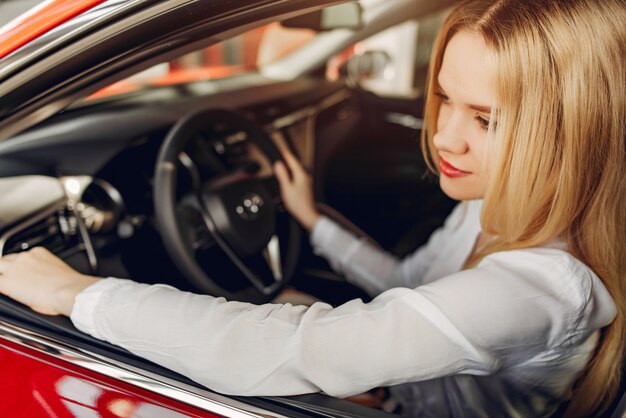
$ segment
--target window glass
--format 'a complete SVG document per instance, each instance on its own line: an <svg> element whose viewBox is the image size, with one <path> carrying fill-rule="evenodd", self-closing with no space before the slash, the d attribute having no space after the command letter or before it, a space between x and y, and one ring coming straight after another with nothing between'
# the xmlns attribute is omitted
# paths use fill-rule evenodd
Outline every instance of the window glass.
<svg viewBox="0 0 626 418"><path fill-rule="evenodd" d="M424 89L431 49L437 32L447 12L429 16L424 19L407 21L392 27L355 44L329 60L327 68L327 78L334 80L344 77L350 82L357 84L362 88L382 96L411 98L422 96Z"/></svg>
<svg viewBox="0 0 626 418"><path fill-rule="evenodd" d="M285 28L277 22L254 29L235 37L203 49L193 52L171 61L160 64L113 84L90 96L91 100L139 90L146 87L153 87L186 83L197 81L212 80L222 78L255 70L261 66L277 60L306 43L315 36L315 32L308 29Z"/></svg>

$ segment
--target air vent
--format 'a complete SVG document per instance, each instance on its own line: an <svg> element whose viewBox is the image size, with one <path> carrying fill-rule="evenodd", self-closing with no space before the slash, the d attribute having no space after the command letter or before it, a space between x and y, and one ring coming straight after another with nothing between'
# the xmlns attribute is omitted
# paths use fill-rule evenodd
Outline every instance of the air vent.
<svg viewBox="0 0 626 418"><path fill-rule="evenodd" d="M52 252L63 258L83 249L84 248L78 229L76 217L71 212L64 208L61 208L47 215L35 222L17 228L5 238L5 242L1 253L6 254L20 252L36 246L44 246Z"/></svg>

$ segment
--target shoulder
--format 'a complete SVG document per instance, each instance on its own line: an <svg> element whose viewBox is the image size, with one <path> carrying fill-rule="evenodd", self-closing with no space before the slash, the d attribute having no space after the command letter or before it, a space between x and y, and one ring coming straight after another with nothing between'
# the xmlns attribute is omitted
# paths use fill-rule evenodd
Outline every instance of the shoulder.
<svg viewBox="0 0 626 418"><path fill-rule="evenodd" d="M418 288L426 297L441 308L451 320L465 328L479 346L487 347L533 347L526 354L560 345L566 341L575 342L612 320L611 310L604 307L613 303L606 290L590 268L565 251L552 248L534 248L494 253L486 257L475 267L442 278L430 284Z"/></svg>
<svg viewBox="0 0 626 418"><path fill-rule="evenodd" d="M560 344L566 341L571 341L577 337L585 338L592 332L610 323L614 318L616 311L614 302L601 280L590 267L563 249L542 247L494 253L484 258L476 268L480 271L490 274L497 280L502 279L517 292L531 296L535 295L542 303L541 309L550 319L552 324L560 324L561 336L555 336L554 343Z"/></svg>
<svg viewBox="0 0 626 418"><path fill-rule="evenodd" d="M578 306L583 305L590 297L595 274L590 268L566 251L554 248L531 248L518 250L504 251L491 254L486 257L477 265L477 269L490 272L494 274L504 274L515 280L519 280L531 286L557 294L559 298L563 298Z"/></svg>
<svg viewBox="0 0 626 418"><path fill-rule="evenodd" d="M444 277L426 286L448 286L460 289L471 288L489 289L490 293L501 291L518 296L523 289L523 294L549 295L564 300L573 305L579 306L589 299L595 276L592 270L567 252L559 249L549 248L533 248L527 249L504 251L491 254L487 256L476 266Z"/></svg>

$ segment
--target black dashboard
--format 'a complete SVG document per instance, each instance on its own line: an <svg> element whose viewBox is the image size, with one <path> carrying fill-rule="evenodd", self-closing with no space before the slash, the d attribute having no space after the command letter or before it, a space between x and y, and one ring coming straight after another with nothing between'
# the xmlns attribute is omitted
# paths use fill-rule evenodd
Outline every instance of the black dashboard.
<svg viewBox="0 0 626 418"><path fill-rule="evenodd" d="M216 93L198 95L179 88L169 94L158 95L174 88L170 86L156 88L140 93L132 93L127 97L100 103L87 102L79 108L67 110L23 133L0 143L0 177L33 174L54 175L95 174L122 151L150 140L160 140L171 126L184 115L201 110L222 108L236 110L268 129L282 129L301 120L304 115L298 118L298 111L314 107L326 98L342 90L343 84L311 79L300 79L288 82L276 82L257 76L243 76L239 86L231 79L214 81L211 85L225 84L221 87L215 87Z"/></svg>
<svg viewBox="0 0 626 418"><path fill-rule="evenodd" d="M8 193L36 183L41 190L56 190L46 198L39 192L23 193L19 205L4 198L0 206L0 238L3 245L0 254L20 251L43 244L80 271L106 276L130 277L147 283L168 282L184 288L184 280L164 250L156 223L153 204L154 166L160 148L170 128L184 115L207 109L229 109L243 115L265 131L275 141L290 147L300 158L306 167L314 170L316 140L329 133L349 129L345 124L354 124L358 112L350 91L342 84L313 79L301 79L290 82L275 82L253 74L238 78L214 81L209 93L197 94L203 89L191 86L165 87L104 102L86 102L82 106L70 109L0 144L0 188L3 183ZM182 191L203 178L220 175L220 171L239 169L261 175L271 174L269 164L256 156L244 137L234 134L209 143L198 139L180 158L182 169L179 181ZM333 117L340 112L344 117Z"/></svg>

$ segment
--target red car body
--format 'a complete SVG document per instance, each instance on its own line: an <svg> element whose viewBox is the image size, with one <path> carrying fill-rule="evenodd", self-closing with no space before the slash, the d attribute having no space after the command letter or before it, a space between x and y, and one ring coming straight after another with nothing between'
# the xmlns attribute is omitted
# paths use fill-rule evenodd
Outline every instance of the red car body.
<svg viewBox="0 0 626 418"><path fill-rule="evenodd" d="M0 363L3 369L0 375L0 416L17 418L98 416L103 417L131 417L141 412L144 416L161 417L190 416L195 417L218 417L219 415L208 413L168 398L109 377L52 357L34 348L29 348L4 340L0 340Z"/></svg>
<svg viewBox="0 0 626 418"><path fill-rule="evenodd" d="M0 59L71 19L102 3L105 0L56 0L43 3L31 11L21 16L12 24L5 26L0 33Z"/></svg>

